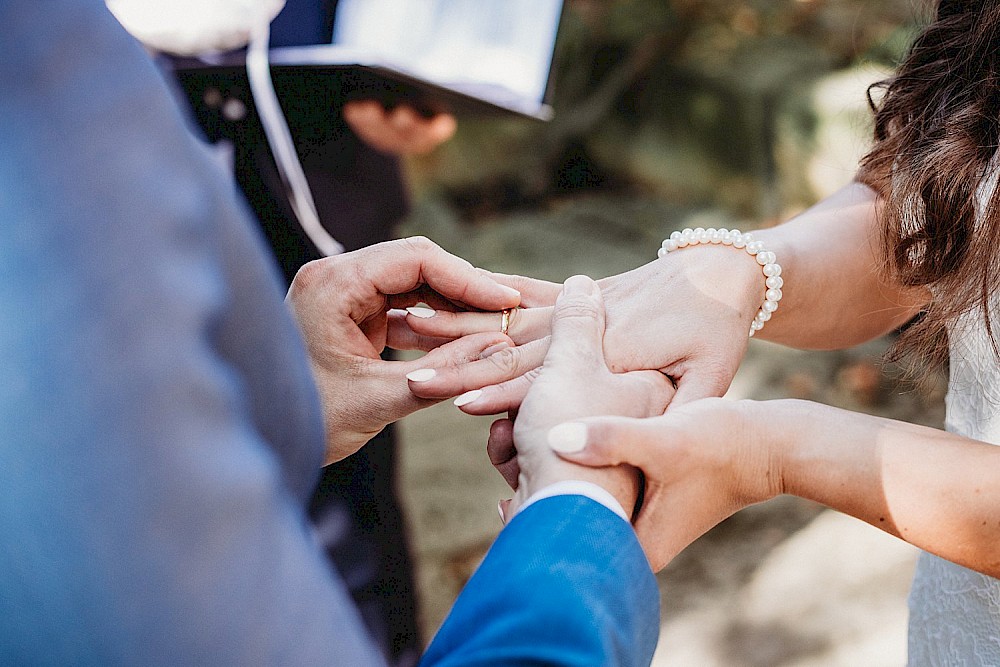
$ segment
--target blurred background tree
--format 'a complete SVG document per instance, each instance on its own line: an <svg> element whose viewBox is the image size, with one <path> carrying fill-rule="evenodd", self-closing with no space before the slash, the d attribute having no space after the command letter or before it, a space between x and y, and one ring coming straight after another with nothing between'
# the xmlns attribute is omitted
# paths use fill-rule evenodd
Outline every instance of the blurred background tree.
<svg viewBox="0 0 1000 667"><path fill-rule="evenodd" d="M415 168L417 182L435 190L469 220L514 208L529 207L565 194L598 189L627 190L663 196L678 204L724 206L735 214L769 222L816 198L799 165L812 148L818 119L811 98L816 83L829 73L863 65L887 70L902 54L920 17L913 0L888 0L876 3L859 0L567 0L553 73L555 118L551 123L463 119L458 140Z"/></svg>

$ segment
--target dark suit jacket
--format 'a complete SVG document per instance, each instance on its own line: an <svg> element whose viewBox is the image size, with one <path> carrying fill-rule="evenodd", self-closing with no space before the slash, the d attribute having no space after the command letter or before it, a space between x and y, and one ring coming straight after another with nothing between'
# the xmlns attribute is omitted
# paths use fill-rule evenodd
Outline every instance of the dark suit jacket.
<svg viewBox="0 0 1000 667"><path fill-rule="evenodd" d="M279 276L233 187L188 132L155 67L97 0L0 0L0 346L0 619L0 662L18 664L198 664L373 665L381 662L339 577L326 566L305 510L324 448L318 400L301 342L283 304ZM427 652L426 664L641 664L649 661L657 633L658 607L655 583L631 529L604 508L578 496L539 501L506 528Z"/></svg>
<svg viewBox="0 0 1000 667"><path fill-rule="evenodd" d="M349 251L392 238L393 227L404 217L410 205L398 158L371 149L352 132L341 116L345 91L329 82L329 74L302 70L274 70L272 79L323 225ZM254 110L253 101L245 76L228 72L194 71L181 68L177 76L200 130L210 142L225 140L233 145L236 178L249 201L289 283L301 265L322 256L301 229L288 202L265 135ZM330 43L337 2L330 0L289 0L271 25L271 45L276 47ZM240 101L248 111L241 117L228 117L224 110L227 101Z"/></svg>

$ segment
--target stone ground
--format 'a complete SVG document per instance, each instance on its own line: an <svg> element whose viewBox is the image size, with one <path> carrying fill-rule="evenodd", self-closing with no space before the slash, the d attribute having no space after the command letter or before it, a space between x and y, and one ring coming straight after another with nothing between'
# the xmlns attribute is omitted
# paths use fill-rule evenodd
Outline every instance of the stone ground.
<svg viewBox="0 0 1000 667"><path fill-rule="evenodd" d="M905 598L914 563L915 549L867 525L796 498L785 497L741 511L696 542L658 576L662 594L661 641L654 666L901 665L905 664ZM717 226L752 228L715 211L684 211L655 200L632 196L595 195L553 203L545 209L472 224L460 223L453 212L431 200L421 203L403 233L422 233L479 266L559 281L577 272L597 278L623 271L651 260L661 239L676 227ZM447 402L407 418L402 425L403 448L401 486L417 562L422 618L429 638L500 528L495 501L509 495L484 454L489 419L467 417ZM846 352L799 352L755 340L730 392L731 396L762 398L794 396L929 424L941 423L943 383L920 389L893 384L878 363L885 340Z"/></svg>

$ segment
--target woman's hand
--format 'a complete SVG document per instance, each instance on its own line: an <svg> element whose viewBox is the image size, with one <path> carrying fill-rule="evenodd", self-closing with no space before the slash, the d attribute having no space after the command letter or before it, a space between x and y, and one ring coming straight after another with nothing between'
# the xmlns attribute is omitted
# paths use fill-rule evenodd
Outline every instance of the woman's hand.
<svg viewBox="0 0 1000 667"><path fill-rule="evenodd" d="M327 432L327 463L341 459L354 452L389 423L436 401L415 397L407 387L407 375L422 371L417 377L480 359L484 351L512 344L509 338L498 331L468 336L451 342L414 333L406 324L402 308L425 302L442 311L475 308L494 310L518 305L521 297L514 289L498 284L465 261L447 253L427 239L415 238L386 243L309 263L297 273L286 299L302 331L322 400ZM383 361L379 354L386 348L430 350L426 356L412 362Z"/></svg>
<svg viewBox="0 0 1000 667"><path fill-rule="evenodd" d="M440 113L428 118L404 103L389 110L377 100L360 100L346 103L342 112L344 119L359 138L374 149L384 153L396 155L418 155L428 153L453 136L457 127L456 119L450 114Z"/></svg>
<svg viewBox="0 0 1000 667"><path fill-rule="evenodd" d="M781 461L766 420L766 403L709 398L672 408L662 416L649 419L597 418L564 423L552 429L547 436L551 448L567 461L598 467L624 465L639 468L646 476L645 498L634 526L654 571L661 569L685 547L721 521L748 505L766 500L782 493Z"/></svg>
<svg viewBox="0 0 1000 667"><path fill-rule="evenodd" d="M931 428L843 410L805 400L730 401L712 398L688 403L653 419L598 418L573 421L553 428L548 437L550 446L568 461L596 466L631 465L644 471L647 494L635 527L654 569L661 568L689 543L740 508L785 493L808 499L857 518L929 552L992 577L1000 576L1000 523L996 519L1000 505L1000 447Z"/></svg>
<svg viewBox="0 0 1000 667"><path fill-rule="evenodd" d="M726 391L746 351L749 327L762 299L764 286L759 264L751 256L730 247L708 245L679 251L623 274L598 281L607 307L607 329L604 339L604 351L611 371L658 370L671 377L677 385L676 405L707 396L720 396ZM532 377L522 375L542 362L548 342L552 304L560 289L557 285L531 279L493 274L497 280L517 288L522 294L522 307L512 312L508 334L519 346L494 355L491 359L441 373L434 380L412 387L416 395L429 398L451 395L485 385L484 376L500 376L509 382L488 387L461 408L472 414L492 414L517 407L526 392ZM498 313L431 313L422 308L407 317L410 328L424 335L451 338L474 333L500 330Z"/></svg>
<svg viewBox="0 0 1000 667"><path fill-rule="evenodd" d="M611 414L638 417L662 414L674 393L672 384L661 374L652 370L613 375L604 360L602 347L605 319L600 293L595 283L585 276L576 276L566 281L564 290L557 300L553 315L552 340L541 368L513 423L505 419L496 423L491 431L489 449L490 459L516 492L513 500L505 510L508 517L532 494L550 484L565 479L593 481L610 491L622 504L627 513L634 507L637 490L637 480L633 469L626 466L584 467L561 460L546 444L547 433L552 426L566 420L601 414Z"/></svg>
<svg viewBox="0 0 1000 667"><path fill-rule="evenodd" d="M759 266L749 254L726 246L700 245L675 252L635 270L599 281L607 306L606 356L612 370L657 369L669 374L677 384L676 406L695 399L724 394L746 349L749 326L764 297L764 280ZM902 286L894 276L886 274L880 251L879 201L874 192L854 182L785 224L753 234L775 252L786 278L781 307L758 335L787 345L810 349L836 349L850 346L893 330L915 316L930 300L927 288ZM521 346L497 357L492 363L507 367L511 380L541 361L548 329L548 307L559 287L523 278L500 276L496 278L519 288L524 295L524 308L515 312L508 333ZM449 337L498 329L498 314L451 315L441 314L418 321L419 317L408 318L414 330L429 335ZM462 409L482 415L515 405L526 390L528 382L523 378L497 388L489 388ZM486 367L471 365L414 390L426 397L469 389Z"/></svg>

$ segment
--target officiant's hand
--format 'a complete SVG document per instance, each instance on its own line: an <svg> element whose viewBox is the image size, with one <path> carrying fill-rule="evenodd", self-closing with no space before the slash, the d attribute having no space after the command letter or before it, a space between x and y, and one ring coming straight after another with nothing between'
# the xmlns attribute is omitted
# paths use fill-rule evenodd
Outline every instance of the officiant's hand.
<svg viewBox="0 0 1000 667"><path fill-rule="evenodd" d="M701 246L697 252L674 253L628 272L598 281L607 307L607 331L604 338L604 351L611 371L658 370L671 377L678 387L674 405L705 397L720 396L727 390L747 348L749 326L760 304L762 285L760 267L751 256L718 246ZM471 414L493 414L516 408L527 391L532 376L523 374L541 363L548 341L553 303L560 288L555 284L522 277L491 274L499 281L519 289L523 306L510 314L508 333L519 346L499 353L489 359L441 373L430 382L411 386L417 396L429 398L467 392L487 384L501 382L470 395L460 408ZM451 338L471 333L499 330L499 313L430 313L422 308L407 318L411 328L423 334Z"/></svg>
<svg viewBox="0 0 1000 667"><path fill-rule="evenodd" d="M748 505L767 500L783 492L779 448L774 446L775 434L771 427L775 414L767 412L783 402L732 401L719 398L708 398L672 408L664 415L649 419L632 419L605 417L578 420L556 426L547 434L551 448L567 461L599 467L625 465L640 469L645 475L645 494L640 513L635 522L636 531L654 571L660 570L685 547L724 519Z"/></svg>
<svg viewBox="0 0 1000 667"><path fill-rule="evenodd" d="M505 514L509 517L530 495L552 483L567 479L592 481L608 489L629 513L635 507L637 480L633 469L626 466L584 467L561 460L547 445L547 432L557 423L590 415L609 414L639 417L662 414L674 393L673 387L666 377L656 371L641 371L615 375L609 370L602 351L606 313L596 283L584 276L576 276L567 280L553 311L552 340L541 368L533 373L537 376L514 421L502 420L494 425L488 447L491 460L516 493Z"/></svg>
<svg viewBox="0 0 1000 667"><path fill-rule="evenodd" d="M305 265L295 277L286 299L303 335L321 397L327 433L327 464L352 454L388 424L436 401L415 397L407 388L408 378L417 378L476 360L492 348L511 345L510 339L498 331L473 335L452 341L417 335L406 325L404 308L421 302L433 305L437 310L476 308L493 310L516 305L521 297L516 291L495 282L464 260L451 255L425 238L412 238L374 245L357 251L318 260ZM409 361L384 361L379 356L385 347L430 351L424 357Z"/></svg>
<svg viewBox="0 0 1000 667"><path fill-rule="evenodd" d="M346 103L342 111L345 121L360 139L373 148L384 153L396 155L418 155L428 153L453 136L457 127L456 118L450 114L439 113L430 117L425 116L409 105L402 104L388 110L381 102L373 100L360 100Z"/></svg>

